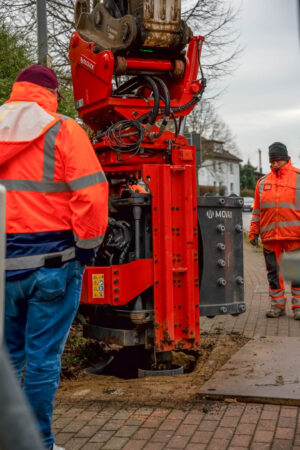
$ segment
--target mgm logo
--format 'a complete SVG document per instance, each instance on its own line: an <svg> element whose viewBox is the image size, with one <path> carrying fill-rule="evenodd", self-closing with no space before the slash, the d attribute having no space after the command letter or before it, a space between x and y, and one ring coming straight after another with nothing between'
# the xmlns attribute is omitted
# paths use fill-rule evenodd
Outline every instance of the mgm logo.
<svg viewBox="0 0 300 450"><path fill-rule="evenodd" d="M222 210L213 210L209 209L211 210L207 210L206 214L208 219L218 218L231 219L232 219L232 211Z"/></svg>

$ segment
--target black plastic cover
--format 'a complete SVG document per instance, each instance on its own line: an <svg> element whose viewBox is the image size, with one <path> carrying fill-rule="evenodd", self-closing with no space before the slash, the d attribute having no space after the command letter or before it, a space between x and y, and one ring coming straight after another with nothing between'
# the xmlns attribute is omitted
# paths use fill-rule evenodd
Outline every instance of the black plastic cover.
<svg viewBox="0 0 300 450"><path fill-rule="evenodd" d="M212 196L202 196L197 199L198 212L199 252L200 309L200 316L213 317L217 315L232 314L239 314L246 311L244 299L243 256L243 237L242 214L243 198L235 196L226 197Z"/></svg>

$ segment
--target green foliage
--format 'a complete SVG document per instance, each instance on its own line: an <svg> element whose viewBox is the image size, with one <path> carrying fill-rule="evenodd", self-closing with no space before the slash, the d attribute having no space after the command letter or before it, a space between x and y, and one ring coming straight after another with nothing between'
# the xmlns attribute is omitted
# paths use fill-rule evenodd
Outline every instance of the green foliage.
<svg viewBox="0 0 300 450"><path fill-rule="evenodd" d="M255 171L255 167L254 167L249 163L246 164L240 167L240 177L241 189L247 189L254 190L256 185L254 173Z"/></svg>
<svg viewBox="0 0 300 450"><path fill-rule="evenodd" d="M226 191L226 187L224 186L220 186L219 189L219 195L224 196Z"/></svg>
<svg viewBox="0 0 300 450"><path fill-rule="evenodd" d="M74 118L78 117L77 112L74 105L73 92L72 87L71 87L67 85L62 88L59 89L60 92L64 97L59 104L58 111L60 113L68 116ZM59 73L58 75L58 80L59 78ZM61 83L58 84L61 85Z"/></svg>
<svg viewBox="0 0 300 450"><path fill-rule="evenodd" d="M84 338L83 335L82 326L74 323L71 328L62 357L62 378L76 378L83 369L96 363L98 363L101 358L101 354L103 353L100 342L96 340Z"/></svg>
<svg viewBox="0 0 300 450"><path fill-rule="evenodd" d="M31 46L26 37L21 32L13 31L2 21L0 21L0 43L1 41L0 50L0 104L4 103L9 97L12 86L19 72L27 66L33 63L33 58L30 50Z"/></svg>
<svg viewBox="0 0 300 450"><path fill-rule="evenodd" d="M254 197L255 191L255 189L251 189L243 188L245 189L241 189L240 194L243 197Z"/></svg>
<svg viewBox="0 0 300 450"><path fill-rule="evenodd" d="M0 20L0 94L0 106L9 98L12 86L19 72L27 66L35 63L32 51L32 46L30 42L22 32L14 30L10 27L2 20ZM60 113L74 118L78 116L74 106L72 87L68 84L65 84L60 90L65 98L66 99L61 101L58 110ZM57 74L59 80L61 74Z"/></svg>
<svg viewBox="0 0 300 450"><path fill-rule="evenodd" d="M208 193L209 193L213 195L217 195L217 191L215 186L198 185L197 188L197 195L203 196L204 195Z"/></svg>

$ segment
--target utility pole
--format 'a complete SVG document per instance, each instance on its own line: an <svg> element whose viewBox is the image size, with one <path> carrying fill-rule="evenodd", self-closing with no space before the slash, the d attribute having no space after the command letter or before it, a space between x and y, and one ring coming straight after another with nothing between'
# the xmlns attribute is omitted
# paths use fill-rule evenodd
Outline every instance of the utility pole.
<svg viewBox="0 0 300 450"><path fill-rule="evenodd" d="M261 149L258 149L259 157L259 172L262 173L262 168L261 153Z"/></svg>
<svg viewBox="0 0 300 450"><path fill-rule="evenodd" d="M47 18L46 4L46 0L36 0L37 10L37 28L38 50L38 63L47 66L51 66L51 59L48 54Z"/></svg>

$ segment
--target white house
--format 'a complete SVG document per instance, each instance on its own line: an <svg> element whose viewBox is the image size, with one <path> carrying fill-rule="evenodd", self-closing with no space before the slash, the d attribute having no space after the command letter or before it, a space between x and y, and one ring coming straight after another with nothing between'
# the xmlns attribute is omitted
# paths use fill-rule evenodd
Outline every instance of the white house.
<svg viewBox="0 0 300 450"><path fill-rule="evenodd" d="M209 192L216 194L225 195L235 194L240 196L240 169L239 165L242 160L224 149L224 142L220 141L206 139L201 136L200 160L197 161L198 169L198 179L199 193L202 194ZM190 134L185 136L188 137L190 144L198 146L197 143L200 142L199 135L197 135L198 139L194 135Z"/></svg>

